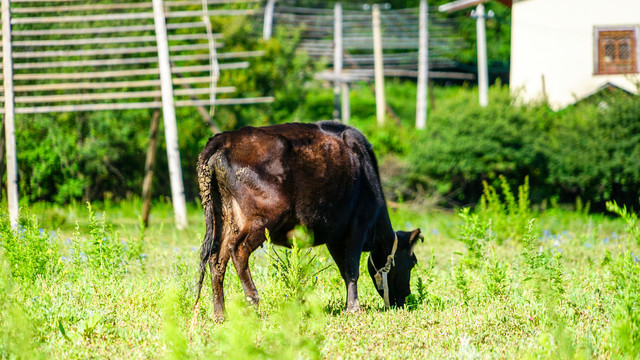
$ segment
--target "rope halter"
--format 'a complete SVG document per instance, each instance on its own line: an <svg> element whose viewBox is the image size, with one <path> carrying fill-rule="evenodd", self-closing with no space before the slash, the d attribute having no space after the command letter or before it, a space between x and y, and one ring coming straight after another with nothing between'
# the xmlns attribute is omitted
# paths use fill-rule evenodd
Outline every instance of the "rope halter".
<svg viewBox="0 0 640 360"><path fill-rule="evenodd" d="M395 264L395 254L397 249L398 241L397 233L393 233L395 237L391 253L388 255L386 263L384 267L377 269L374 263L371 254L369 257L371 264L376 271L374 277L376 284L378 290L383 290L383 295L386 309L390 308L389 294L388 279L388 273Z"/></svg>

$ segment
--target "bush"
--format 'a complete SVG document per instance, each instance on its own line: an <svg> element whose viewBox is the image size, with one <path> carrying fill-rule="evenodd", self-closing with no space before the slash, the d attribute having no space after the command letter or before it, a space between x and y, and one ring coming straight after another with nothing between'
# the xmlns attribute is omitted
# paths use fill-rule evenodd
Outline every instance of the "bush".
<svg viewBox="0 0 640 360"><path fill-rule="evenodd" d="M89 226L89 238L81 237L80 232L79 225L76 226L76 231L75 238L73 242L73 261L76 267L79 272L90 270L94 271L99 277L109 278L122 275L126 272L127 258L127 254L125 250L124 243L120 241L118 233L113 228L113 226L107 224L103 213L102 219L96 219L95 213L92 209L91 204L87 202Z"/></svg>
<svg viewBox="0 0 640 360"><path fill-rule="evenodd" d="M35 217L24 217L19 225L16 229L12 229L7 213L3 211L0 215L0 251L0 256L4 252L4 257L9 265L11 273L14 279L18 280L25 284L32 284L38 277L46 277L55 274L58 270L59 247L56 235L52 232L50 233L39 227L38 223Z"/></svg>
<svg viewBox="0 0 640 360"><path fill-rule="evenodd" d="M468 204L477 202L481 198L484 181L493 186L500 186L498 179L502 174L512 186L523 183L525 177L529 174L532 189L544 184L546 169L545 155L539 146L540 129L546 116L542 110L536 107L526 108L515 107L511 105L507 87L494 87L492 91L492 102L487 108L481 108L477 103L472 92L462 91L452 101L439 105L438 112L434 112L430 119L427 131L420 133L416 142L419 146L414 147L409 157L413 168L410 180L414 185L432 186L453 204ZM428 182L425 176L431 179L433 183Z"/></svg>
<svg viewBox="0 0 640 360"><path fill-rule="evenodd" d="M519 106L511 104L507 88L496 86L491 88L492 103L484 109L476 105L475 93L461 89L431 112L427 131L417 133L408 157L411 170L405 181L413 188L425 187L444 197L449 205L475 204L483 194L484 182L496 188L505 186L501 175L512 188L520 184L529 176L532 203L552 198L567 202L585 202L597 210L603 210L605 201L612 199L632 207L639 207L640 183L640 163L634 160L640 157L640 103L636 97L623 92L604 92L564 110L556 113L541 105Z"/></svg>
<svg viewBox="0 0 640 360"><path fill-rule="evenodd" d="M549 172L548 183L561 190L561 194L565 200L571 200L578 196L592 202L599 209L604 209L604 201L613 200L635 207L639 206L638 199L640 192L640 164L637 160L640 156L640 102L637 97L620 91L602 93L586 102L564 111L561 121L557 121L549 135L550 142L547 151L549 162Z"/></svg>

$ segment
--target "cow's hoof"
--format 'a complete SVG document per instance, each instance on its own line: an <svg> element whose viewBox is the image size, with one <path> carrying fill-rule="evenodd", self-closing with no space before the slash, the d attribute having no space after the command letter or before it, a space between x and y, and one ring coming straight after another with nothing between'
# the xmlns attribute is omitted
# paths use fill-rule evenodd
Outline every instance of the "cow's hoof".
<svg viewBox="0 0 640 360"><path fill-rule="evenodd" d="M258 296L255 297L251 296L247 296L247 300L249 303L257 308L259 306L260 300Z"/></svg>
<svg viewBox="0 0 640 360"><path fill-rule="evenodd" d="M225 317L223 316L215 316L214 321L216 324L220 324L224 323L225 319Z"/></svg>
<svg viewBox="0 0 640 360"><path fill-rule="evenodd" d="M362 311L362 309L359 305L357 306L348 307L346 310L347 313L358 313Z"/></svg>

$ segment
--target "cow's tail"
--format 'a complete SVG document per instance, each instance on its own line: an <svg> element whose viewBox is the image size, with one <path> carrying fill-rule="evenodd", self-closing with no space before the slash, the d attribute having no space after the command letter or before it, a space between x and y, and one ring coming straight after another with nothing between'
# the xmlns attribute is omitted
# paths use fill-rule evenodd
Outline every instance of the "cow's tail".
<svg viewBox="0 0 640 360"><path fill-rule="evenodd" d="M213 199L220 196L217 190L217 183L215 177L215 171L210 160L217 150L211 139L199 157L197 168L198 181L200 193L205 219L206 231L200 251L200 275L196 287L196 297L195 306L197 306L201 293L201 291L207 268L207 264L219 246L215 242L215 201L220 199Z"/></svg>

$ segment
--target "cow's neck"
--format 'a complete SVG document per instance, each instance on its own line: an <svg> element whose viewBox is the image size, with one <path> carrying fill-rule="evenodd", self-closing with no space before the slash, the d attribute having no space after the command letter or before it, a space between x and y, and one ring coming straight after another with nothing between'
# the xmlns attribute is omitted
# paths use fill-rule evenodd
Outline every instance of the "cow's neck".
<svg viewBox="0 0 640 360"><path fill-rule="evenodd" d="M375 235L372 248L371 253L375 266L380 267L386 263L387 256L391 254L395 238L395 234L391 224L388 212L385 207L383 212L379 215L376 227Z"/></svg>

